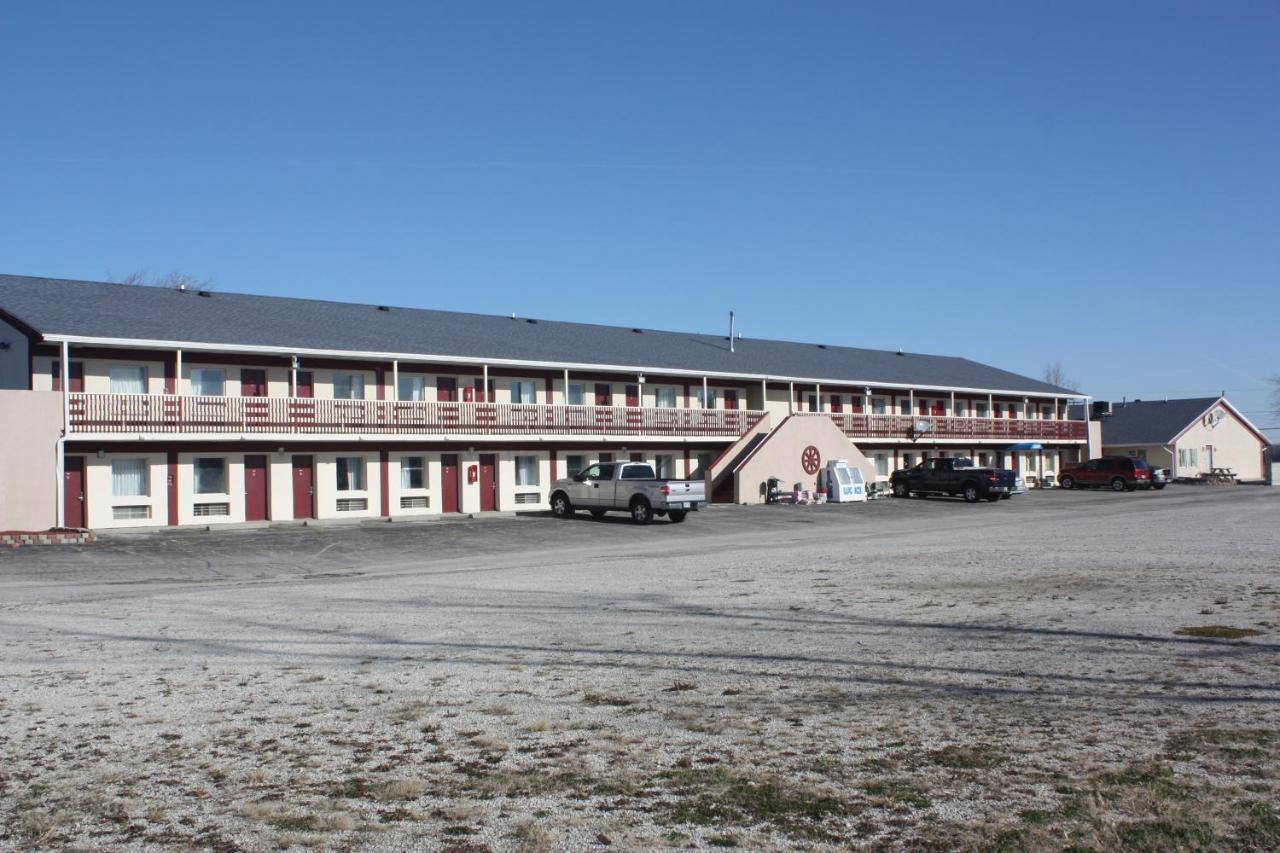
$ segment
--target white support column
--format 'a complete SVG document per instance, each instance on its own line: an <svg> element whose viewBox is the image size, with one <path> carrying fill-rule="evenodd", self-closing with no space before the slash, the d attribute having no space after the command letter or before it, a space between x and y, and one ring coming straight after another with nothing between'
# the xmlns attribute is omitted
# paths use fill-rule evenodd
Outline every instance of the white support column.
<svg viewBox="0 0 1280 853"><path fill-rule="evenodd" d="M183 352L180 348L176 350L175 368L174 389L173 394L181 394L182 387L183 365Z"/></svg>
<svg viewBox="0 0 1280 853"><path fill-rule="evenodd" d="M820 383L815 383L815 392L816 412L822 412L823 408L821 394L821 387Z"/></svg>
<svg viewBox="0 0 1280 853"><path fill-rule="evenodd" d="M915 398L914 397L914 389L909 389L909 415L914 418L916 414Z"/></svg>
<svg viewBox="0 0 1280 853"><path fill-rule="evenodd" d="M988 417L990 418L994 417L994 401L993 394L988 394Z"/></svg>
<svg viewBox="0 0 1280 853"><path fill-rule="evenodd" d="M955 392L953 389L950 393L950 400L948 412L947 411L948 416L953 417L956 415L956 397Z"/></svg>
<svg viewBox="0 0 1280 853"><path fill-rule="evenodd" d="M65 451L65 443L69 434L69 378L70 374L69 365L70 355L68 342L64 341L61 344L61 353L59 366L63 404L63 425L62 434L58 442L55 462L57 481L55 517L56 526L61 528L66 526L65 505L66 500Z"/></svg>
<svg viewBox="0 0 1280 853"><path fill-rule="evenodd" d="M567 368L563 372L563 381L564 385L563 389L564 399L566 406L569 402L569 396L568 392L569 386L569 372ZM584 402L585 404L585 397Z"/></svg>
<svg viewBox="0 0 1280 853"><path fill-rule="evenodd" d="M702 383L703 390L702 407L704 409L708 408L707 404L708 402L708 381L706 376L704 375Z"/></svg>
<svg viewBox="0 0 1280 853"><path fill-rule="evenodd" d="M297 387L298 359L296 355L291 358L290 389L290 397L297 398Z"/></svg>
<svg viewBox="0 0 1280 853"><path fill-rule="evenodd" d="M795 397L794 382L788 382L788 414L794 414Z"/></svg>
<svg viewBox="0 0 1280 853"><path fill-rule="evenodd" d="M399 401L398 392L399 394L398 371L398 360L393 360L392 365L392 393L391 398L394 403Z"/></svg>
<svg viewBox="0 0 1280 853"><path fill-rule="evenodd" d="M767 379L762 378L761 382L762 390L762 396L760 410L767 410Z"/></svg>
<svg viewBox="0 0 1280 853"><path fill-rule="evenodd" d="M482 389L481 396L483 396L486 402L495 402L488 399L489 390L488 365L484 364L482 367ZM536 390L535 392L535 400L536 398Z"/></svg>
<svg viewBox="0 0 1280 853"><path fill-rule="evenodd" d="M871 390L869 386L863 388L863 414L871 415Z"/></svg>

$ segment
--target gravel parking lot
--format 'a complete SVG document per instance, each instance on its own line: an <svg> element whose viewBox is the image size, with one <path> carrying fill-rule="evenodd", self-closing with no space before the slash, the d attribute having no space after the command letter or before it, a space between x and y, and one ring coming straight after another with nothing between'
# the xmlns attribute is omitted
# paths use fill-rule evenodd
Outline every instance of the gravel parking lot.
<svg viewBox="0 0 1280 853"><path fill-rule="evenodd" d="M680 525L525 517L412 524L124 535L91 546L13 550L0 557L0 846L269 849L293 846L482 850L683 847L1096 847L1273 849L1280 844L1280 489L1172 487L1160 493L1044 492L977 506L951 500L887 500L862 506L713 508Z"/></svg>

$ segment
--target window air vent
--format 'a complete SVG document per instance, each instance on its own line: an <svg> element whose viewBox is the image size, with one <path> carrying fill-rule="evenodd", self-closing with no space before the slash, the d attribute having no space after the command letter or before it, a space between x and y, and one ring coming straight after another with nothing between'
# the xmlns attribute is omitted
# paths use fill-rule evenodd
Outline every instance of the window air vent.
<svg viewBox="0 0 1280 853"><path fill-rule="evenodd" d="M540 492L525 492L515 494L515 504L540 504L542 500Z"/></svg>
<svg viewBox="0 0 1280 853"><path fill-rule="evenodd" d="M150 518L150 505L133 505L131 506L117 506L113 507L113 520L141 520Z"/></svg>
<svg viewBox="0 0 1280 853"><path fill-rule="evenodd" d="M357 512L367 510L368 503L366 498L341 498L336 501L336 510L339 512Z"/></svg>
<svg viewBox="0 0 1280 853"><path fill-rule="evenodd" d="M429 508L429 496L402 496L400 499L400 509L425 509Z"/></svg>
<svg viewBox="0 0 1280 853"><path fill-rule="evenodd" d="M193 505L193 515L199 517L224 517L229 516L229 503L198 503Z"/></svg>

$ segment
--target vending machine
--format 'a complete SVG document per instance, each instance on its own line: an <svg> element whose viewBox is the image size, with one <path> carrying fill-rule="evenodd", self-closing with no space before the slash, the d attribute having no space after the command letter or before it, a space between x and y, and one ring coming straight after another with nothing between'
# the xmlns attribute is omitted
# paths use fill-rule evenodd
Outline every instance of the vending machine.
<svg viewBox="0 0 1280 853"><path fill-rule="evenodd" d="M847 460L829 460L824 472L828 501L841 503L867 501L866 485L861 471L858 467L850 466Z"/></svg>

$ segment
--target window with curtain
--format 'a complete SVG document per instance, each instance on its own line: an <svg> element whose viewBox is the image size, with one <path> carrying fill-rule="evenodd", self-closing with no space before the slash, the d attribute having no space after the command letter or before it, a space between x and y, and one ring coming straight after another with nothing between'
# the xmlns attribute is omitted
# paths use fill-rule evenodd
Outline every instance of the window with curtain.
<svg viewBox="0 0 1280 853"><path fill-rule="evenodd" d="M536 456L515 456L515 485L520 486L538 486L538 460Z"/></svg>
<svg viewBox="0 0 1280 853"><path fill-rule="evenodd" d="M656 470L656 474L659 479L671 479L675 478L675 455L663 454L655 456Z"/></svg>
<svg viewBox="0 0 1280 853"><path fill-rule="evenodd" d="M889 474L889 459L887 454L880 453L875 455L875 468L878 477L887 477Z"/></svg>
<svg viewBox="0 0 1280 853"><path fill-rule="evenodd" d="M535 389L534 383L530 381L513 381L511 384L511 403L532 404L536 402Z"/></svg>
<svg viewBox="0 0 1280 853"><path fill-rule="evenodd" d="M401 488L407 490L420 490L426 488L424 457L418 456L401 457L400 463L401 479Z"/></svg>
<svg viewBox="0 0 1280 853"><path fill-rule="evenodd" d="M337 457L336 462L336 487L338 491L363 491L365 487L365 461L363 457Z"/></svg>
<svg viewBox="0 0 1280 853"><path fill-rule="evenodd" d="M655 406L658 408L676 408L676 388L668 386L655 387Z"/></svg>
<svg viewBox="0 0 1280 853"><path fill-rule="evenodd" d="M420 376L411 376L399 375L397 385L397 396L399 401L424 401L424 379Z"/></svg>
<svg viewBox="0 0 1280 853"><path fill-rule="evenodd" d="M872 414L883 415L887 413L887 404L885 398L881 397L872 398Z"/></svg>
<svg viewBox="0 0 1280 853"><path fill-rule="evenodd" d="M573 478L586 467L586 457L582 455L569 455L565 457L566 465L566 473L569 478Z"/></svg>
<svg viewBox="0 0 1280 853"><path fill-rule="evenodd" d="M903 398L899 400L899 414L904 415L909 415L913 414L911 406L911 402L910 398Z"/></svg>
<svg viewBox="0 0 1280 853"><path fill-rule="evenodd" d="M344 373L334 373L333 378L333 395L335 399L364 399L364 376L360 374Z"/></svg>
<svg viewBox="0 0 1280 853"><path fill-rule="evenodd" d="M111 463L112 485L112 496L117 497L140 497L148 495L147 480L148 469L147 460L140 459L113 459Z"/></svg>
<svg viewBox="0 0 1280 853"><path fill-rule="evenodd" d="M110 392L120 394L147 394L146 370L145 366L121 365L109 366Z"/></svg>
<svg viewBox="0 0 1280 853"><path fill-rule="evenodd" d="M191 394L198 396L225 396L225 370L218 368L198 368L190 371Z"/></svg>
<svg viewBox="0 0 1280 853"><path fill-rule="evenodd" d="M696 398L699 408L714 409L716 405L716 393L715 389L706 389L704 398L704 390L701 386L696 389Z"/></svg>
<svg viewBox="0 0 1280 853"><path fill-rule="evenodd" d="M193 478L194 490L196 494L227 494L226 460L222 458L196 458L193 463Z"/></svg>
<svg viewBox="0 0 1280 853"><path fill-rule="evenodd" d="M568 405L585 405L585 389L583 384L578 383L568 384L566 397Z"/></svg>
<svg viewBox="0 0 1280 853"><path fill-rule="evenodd" d="M975 403L975 416L978 417L985 418L989 416L988 408L987 404L983 402Z"/></svg>

